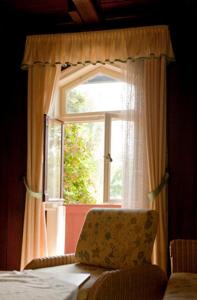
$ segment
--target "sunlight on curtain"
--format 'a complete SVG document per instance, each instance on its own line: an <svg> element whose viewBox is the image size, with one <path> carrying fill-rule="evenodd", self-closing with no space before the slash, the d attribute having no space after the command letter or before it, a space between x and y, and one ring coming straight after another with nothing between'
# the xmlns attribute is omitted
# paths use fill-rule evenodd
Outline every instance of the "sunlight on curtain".
<svg viewBox="0 0 197 300"><path fill-rule="evenodd" d="M165 174L167 160L166 137L166 57L159 58L149 58L141 60L132 61L128 61L126 65L125 79L127 83L125 94L123 110L126 110L126 122L124 122L123 133L124 141L123 145L124 173L123 204L124 208L156 209L159 213L159 222L157 236L153 253L153 263L157 264L165 270L167 265L167 204L165 184L158 195L150 201L148 194L156 189L161 183L162 179Z"/></svg>
<svg viewBox="0 0 197 300"><path fill-rule="evenodd" d="M47 253L46 231L44 209L42 199L40 198L33 197L30 191L42 193L42 185L43 167L42 163L43 159L43 144L44 114L48 113L51 105L51 99L53 98L54 88L56 86L56 82L59 77L60 71L60 65L46 65L36 64L28 68L28 143L27 166L27 184L29 188L26 195L26 199L23 234L22 252L21 263L21 270L31 260L37 257L41 257L48 254Z"/></svg>
<svg viewBox="0 0 197 300"><path fill-rule="evenodd" d="M109 30L68 33L56 34L47 34L27 36L24 56L23 65L30 65L35 62L39 62L52 64L57 63L73 65L80 64L95 63L99 62L104 63L119 61L126 62L128 58L138 58L149 57L152 55L159 58L162 53L172 60L174 58L168 27L165 25L158 25L156 26L150 26L129 28Z"/></svg>
<svg viewBox="0 0 197 300"><path fill-rule="evenodd" d="M148 192L148 180L146 152L145 129L144 123L145 117L145 107L144 103L145 99L144 94L144 60L137 60L135 61L129 61L126 63L125 80L127 83L124 93L123 104L123 111L126 111L126 121L123 122L123 159L124 163L123 198L123 207L130 208L148 208L147 194Z"/></svg>
<svg viewBox="0 0 197 300"><path fill-rule="evenodd" d="M144 80L145 84L144 88L145 94L145 116L147 157L148 167L149 192L156 190L160 185L166 173L167 163L166 127L166 58L161 56L159 59L148 59L144 61ZM153 261L165 270L167 266L167 234L168 230L167 217L167 196L165 183L159 194L149 200L150 208L158 210L159 214L159 225L153 252Z"/></svg>

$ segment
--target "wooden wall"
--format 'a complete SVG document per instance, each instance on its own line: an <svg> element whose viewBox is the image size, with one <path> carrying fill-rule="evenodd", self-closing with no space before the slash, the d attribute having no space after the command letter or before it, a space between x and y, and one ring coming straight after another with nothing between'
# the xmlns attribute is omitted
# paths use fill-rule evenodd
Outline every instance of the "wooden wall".
<svg viewBox="0 0 197 300"><path fill-rule="evenodd" d="M197 239L197 73L196 69L197 65L195 57L197 48L194 44L195 30L195 20L191 18L191 20L187 19L187 22L183 23L182 20L172 29L172 34L176 58L176 63L170 66L168 72L168 123L168 142L169 164L170 173L168 202L169 226L169 240L176 238L188 238Z"/></svg>
<svg viewBox="0 0 197 300"><path fill-rule="evenodd" d="M189 82L183 81L187 79L180 78L179 68L175 65L170 67L168 81L169 94L168 103L168 140L169 162L170 175L169 186L169 237L170 240L174 238L197 238L196 233L196 203L195 205L196 194L195 190L196 186L196 138L196 113L195 100L191 92L191 87Z"/></svg>
<svg viewBox="0 0 197 300"><path fill-rule="evenodd" d="M22 178L26 171L26 155L27 127L26 108L27 110L26 100L27 72L20 70L20 65L24 49L24 45L25 37L22 33L6 29L1 36L1 48L2 52L1 61L1 79L0 106L1 107L0 130L1 143L0 150L0 222L0 269L19 269L20 259L22 234L24 207L25 191Z"/></svg>

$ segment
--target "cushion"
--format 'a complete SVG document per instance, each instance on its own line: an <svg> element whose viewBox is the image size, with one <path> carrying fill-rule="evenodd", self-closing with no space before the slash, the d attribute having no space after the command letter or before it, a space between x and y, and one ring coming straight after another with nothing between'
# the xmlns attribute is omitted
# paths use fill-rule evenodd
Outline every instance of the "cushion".
<svg viewBox="0 0 197 300"><path fill-rule="evenodd" d="M156 235L158 219L158 213L153 210L138 210L115 208L93 208L87 215L77 246L75 255L77 260L82 263L95 265L108 268L123 268L151 262L151 257L154 239Z"/></svg>
<svg viewBox="0 0 197 300"><path fill-rule="evenodd" d="M190 299L197 299L197 274L193 273L181 273L177 272L179 273L174 273L170 276L163 300L172 300L185 299L189 300Z"/></svg>
<svg viewBox="0 0 197 300"><path fill-rule="evenodd" d="M90 278L83 283L80 287L78 291L77 298L77 300L87 300L88 298L88 294L89 290L96 281L100 275L106 271L110 271L108 269L95 266L88 265L86 264L75 263L73 264L69 264L51 267L40 268L35 270L35 272L38 271L54 273L55 276L60 275L66 278L68 276L69 278L69 274L80 273L88 273L90 274Z"/></svg>

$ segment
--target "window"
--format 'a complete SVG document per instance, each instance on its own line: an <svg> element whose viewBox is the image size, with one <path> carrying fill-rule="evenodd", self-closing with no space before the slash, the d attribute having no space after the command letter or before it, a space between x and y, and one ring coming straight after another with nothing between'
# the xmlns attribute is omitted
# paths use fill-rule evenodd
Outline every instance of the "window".
<svg viewBox="0 0 197 300"><path fill-rule="evenodd" d="M111 67L102 67L88 66L79 70L79 72L72 72L63 79L61 85L55 98L53 110L54 118L47 118L46 135L46 150L46 174L45 189L48 200L56 200L60 198L64 199L65 203L121 203L122 199L123 174L122 145L121 140L122 128L124 121L124 115L122 111L122 91L125 84L122 80L119 68Z"/></svg>

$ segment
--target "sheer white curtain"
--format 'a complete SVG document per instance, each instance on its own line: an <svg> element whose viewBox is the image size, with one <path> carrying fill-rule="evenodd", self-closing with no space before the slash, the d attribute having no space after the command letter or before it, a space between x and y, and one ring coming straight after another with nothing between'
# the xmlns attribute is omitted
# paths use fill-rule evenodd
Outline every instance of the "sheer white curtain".
<svg viewBox="0 0 197 300"><path fill-rule="evenodd" d="M156 209L159 213L159 223L156 241L153 254L153 262L160 265L164 270L166 269L167 253L167 203L164 178L165 178L166 165L167 161L166 156L167 152L166 145L166 58L162 56L158 58L155 57L126 62L125 80L128 84L125 92L124 107L126 111L126 117L124 122L123 133L124 142L123 147L124 172L123 197L123 206L129 208L148 208Z"/></svg>
<svg viewBox="0 0 197 300"><path fill-rule="evenodd" d="M126 112L126 119L123 123L123 159L124 163L123 178L123 207L132 208L148 208L147 196L148 190L148 176L146 152L145 127L145 103L144 91L144 60L137 60L133 61L129 60L126 64L125 76L125 80L127 84L124 92L123 103L123 108Z"/></svg>

